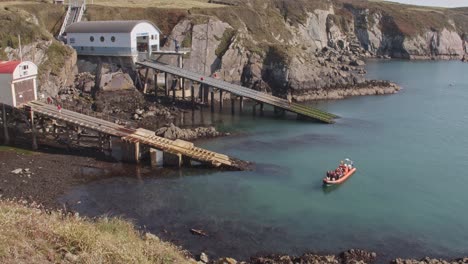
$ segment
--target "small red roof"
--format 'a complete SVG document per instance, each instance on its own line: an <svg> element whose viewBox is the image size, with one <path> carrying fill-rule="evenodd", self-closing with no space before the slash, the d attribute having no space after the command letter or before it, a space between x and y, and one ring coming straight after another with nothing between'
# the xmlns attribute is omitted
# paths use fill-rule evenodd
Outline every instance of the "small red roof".
<svg viewBox="0 0 468 264"><path fill-rule="evenodd" d="M9 73L12 74L16 68L21 62L22 61L0 61L0 74L5 74Z"/></svg>

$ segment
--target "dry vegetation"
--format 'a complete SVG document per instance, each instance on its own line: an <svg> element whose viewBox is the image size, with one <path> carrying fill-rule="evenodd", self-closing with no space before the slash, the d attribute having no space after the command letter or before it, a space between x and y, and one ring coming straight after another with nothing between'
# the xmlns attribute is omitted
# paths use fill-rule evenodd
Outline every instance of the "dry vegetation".
<svg viewBox="0 0 468 264"><path fill-rule="evenodd" d="M160 241L156 236L146 234L142 237L132 224L121 219L113 218L101 218L93 221L82 217L67 215L56 211L48 212L33 205L27 205L10 201L0 200L0 263L67 263L71 262L82 263L192 263L180 249L168 243Z"/></svg>
<svg viewBox="0 0 468 264"><path fill-rule="evenodd" d="M219 7L220 5L208 3L208 0L94 0L94 5L125 7L134 7L138 8L153 7L167 9L179 9L202 8L208 8Z"/></svg>
<svg viewBox="0 0 468 264"><path fill-rule="evenodd" d="M397 3L382 1L350 0L335 0L336 4L339 6L344 4L345 7L368 9L372 12L381 12L392 20L395 24L398 31L404 35L409 36L413 36L427 30L439 31L443 28L452 29L454 27L450 24L449 20L457 16L458 20L462 21L461 17L464 15L466 20L468 14L466 9L453 9L405 5ZM464 32L468 32L468 28L462 25L462 28L458 28L458 31Z"/></svg>

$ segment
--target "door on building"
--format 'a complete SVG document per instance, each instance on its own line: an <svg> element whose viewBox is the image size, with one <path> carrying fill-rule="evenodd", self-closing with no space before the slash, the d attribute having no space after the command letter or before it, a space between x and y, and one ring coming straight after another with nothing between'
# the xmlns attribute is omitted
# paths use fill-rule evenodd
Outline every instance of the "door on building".
<svg viewBox="0 0 468 264"><path fill-rule="evenodd" d="M147 59L149 54L150 54L149 37L148 35L142 35L137 37L137 43L138 59L141 60Z"/></svg>
<svg viewBox="0 0 468 264"><path fill-rule="evenodd" d="M20 106L21 105L29 102L35 100L34 87L34 81L35 80L31 79L30 80L26 80L14 83L14 88L16 100L16 106Z"/></svg>

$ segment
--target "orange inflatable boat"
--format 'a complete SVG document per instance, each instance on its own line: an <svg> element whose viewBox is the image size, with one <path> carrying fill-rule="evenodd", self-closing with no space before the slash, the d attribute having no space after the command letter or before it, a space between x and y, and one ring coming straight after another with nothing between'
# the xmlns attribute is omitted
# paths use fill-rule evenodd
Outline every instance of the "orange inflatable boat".
<svg viewBox="0 0 468 264"><path fill-rule="evenodd" d="M346 159L345 162L341 161L340 164L336 170L327 172L327 176L323 179L323 183L326 185L334 185L343 183L345 181L355 173L357 169L358 168L354 167L354 162L349 159Z"/></svg>
<svg viewBox="0 0 468 264"><path fill-rule="evenodd" d="M347 180L348 178L352 176L357 169L358 168L353 168L350 170L338 179L336 180L331 180L331 178L327 177L326 176L323 180L323 183L327 185L331 185L340 184Z"/></svg>

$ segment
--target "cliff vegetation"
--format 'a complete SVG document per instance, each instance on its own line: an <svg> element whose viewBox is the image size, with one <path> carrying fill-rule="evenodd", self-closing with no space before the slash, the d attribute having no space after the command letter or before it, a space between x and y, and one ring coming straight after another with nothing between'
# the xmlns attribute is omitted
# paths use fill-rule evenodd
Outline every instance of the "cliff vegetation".
<svg viewBox="0 0 468 264"><path fill-rule="evenodd" d="M143 235L135 229L132 223L121 219L105 217L93 220L56 211L47 211L36 205L0 200L0 263L7 263L192 263L180 249L168 243L160 241L156 236L147 233Z"/></svg>

